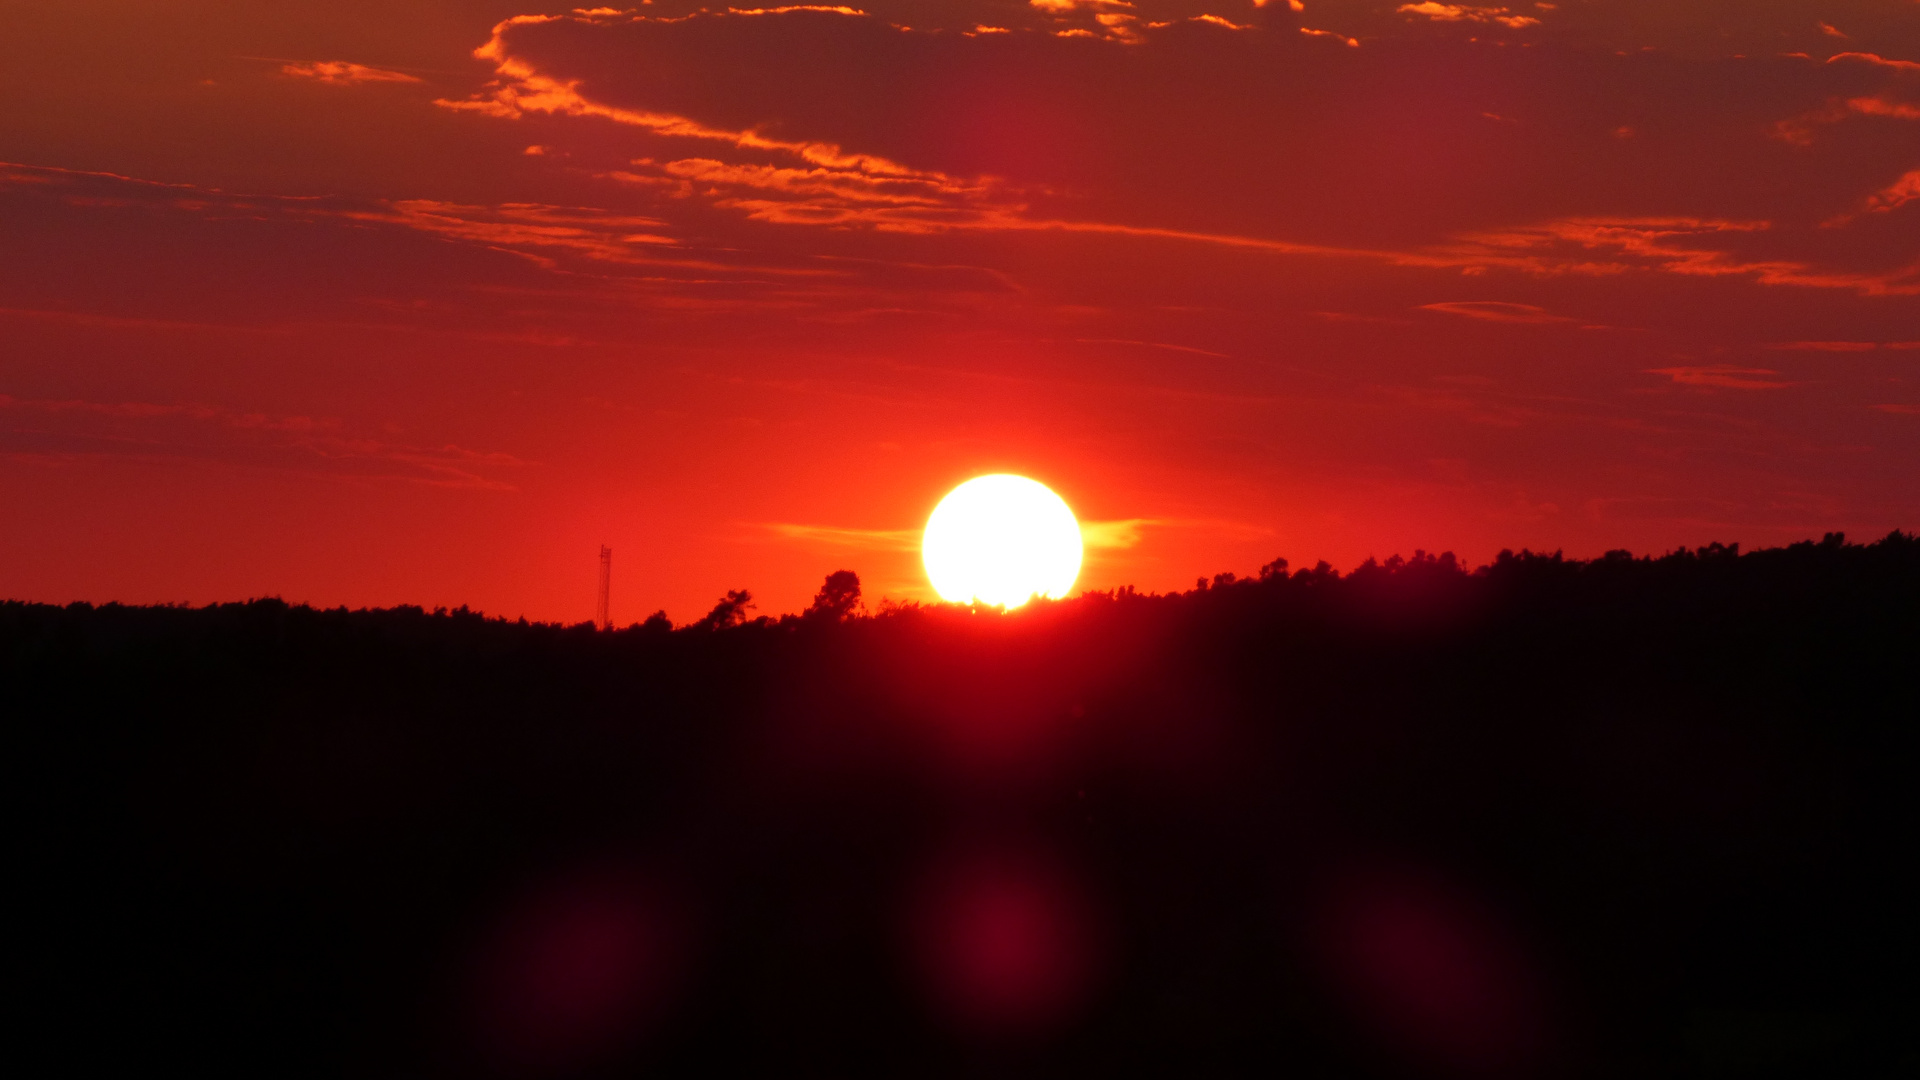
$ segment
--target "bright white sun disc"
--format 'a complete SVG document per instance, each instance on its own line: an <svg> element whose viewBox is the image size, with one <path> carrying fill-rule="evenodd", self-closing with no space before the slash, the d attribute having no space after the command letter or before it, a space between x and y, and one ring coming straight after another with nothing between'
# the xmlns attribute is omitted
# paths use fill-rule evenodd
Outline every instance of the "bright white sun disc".
<svg viewBox="0 0 1920 1080"><path fill-rule="evenodd" d="M1017 607L1037 595L1058 599L1066 596L1077 578L1083 555L1082 535L1072 511L1060 497L1037 481L1007 473L973 478L952 491L939 503L927 523L923 541L923 559L933 588L945 601Z"/></svg>

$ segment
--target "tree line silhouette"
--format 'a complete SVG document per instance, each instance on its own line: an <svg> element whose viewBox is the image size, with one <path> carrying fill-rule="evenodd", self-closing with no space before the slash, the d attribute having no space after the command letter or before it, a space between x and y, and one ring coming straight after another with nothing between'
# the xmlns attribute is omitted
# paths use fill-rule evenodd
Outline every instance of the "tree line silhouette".
<svg viewBox="0 0 1920 1080"><path fill-rule="evenodd" d="M23 1024L74 1074L169 1068L243 1075L614 1076L753 1070L835 1075L1280 1074L1326 1076L1914 1076L1920 793L1920 539L1898 532L1866 545L1840 537L1751 552L1720 544L1653 557L1506 553L1475 569L1446 554L1211 576L1184 593L1103 592L1004 613L946 605L864 604L853 572L831 574L805 613L758 617L744 588L679 629L662 614L615 632L436 609L318 610L270 599L198 608L0 603L0 684L7 688Z"/></svg>

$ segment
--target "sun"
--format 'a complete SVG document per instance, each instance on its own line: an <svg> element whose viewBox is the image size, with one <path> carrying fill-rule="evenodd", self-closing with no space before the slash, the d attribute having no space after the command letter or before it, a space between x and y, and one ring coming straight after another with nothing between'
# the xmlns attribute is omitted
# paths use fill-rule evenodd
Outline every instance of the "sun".
<svg viewBox="0 0 1920 1080"><path fill-rule="evenodd" d="M1083 556L1083 543L1078 524L1069 506L1045 485L1018 475L994 474L974 478L954 489L937 505L927 524L923 541L923 559L933 588L945 601L1017 608L1037 595L1056 599L1065 597L1077 579Z"/></svg>

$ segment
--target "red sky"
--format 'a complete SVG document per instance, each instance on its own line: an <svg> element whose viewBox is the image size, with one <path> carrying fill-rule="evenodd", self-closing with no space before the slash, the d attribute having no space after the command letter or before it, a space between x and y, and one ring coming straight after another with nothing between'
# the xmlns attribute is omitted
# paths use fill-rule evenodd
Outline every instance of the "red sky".
<svg viewBox="0 0 1920 1080"><path fill-rule="evenodd" d="M39 600L216 601L268 594L320 604L469 604L494 614L577 621L591 616L599 544L615 548L613 618L696 617L726 588L751 588L767 613L798 609L832 569L858 570L871 597L924 598L916 532L942 493L971 474L1013 470L1046 481L1097 527L1083 586L1173 589L1216 571L1447 548L1478 562L1501 548L1656 551L1717 540L1755 545L1920 526L1920 1L1576 0L1505 7L1347 0L890 0L851 8L701 9L679 0L589 11L494 1L96 2L7 5L0 165L0 595Z"/></svg>

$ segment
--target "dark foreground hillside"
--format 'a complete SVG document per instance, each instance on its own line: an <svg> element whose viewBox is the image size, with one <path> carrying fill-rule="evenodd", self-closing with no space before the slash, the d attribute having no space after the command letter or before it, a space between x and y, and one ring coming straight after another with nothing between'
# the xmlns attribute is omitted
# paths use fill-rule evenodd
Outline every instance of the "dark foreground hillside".
<svg viewBox="0 0 1920 1080"><path fill-rule="evenodd" d="M598 632L417 611L317 611L268 600L199 610L0 604L0 667L13 824L15 1022L53 1055L35 1075L205 1075L367 1077L758 1076L1913 1077L1920 1067L1920 541L1897 533L1877 543L1572 562L1521 555L1473 573L1428 557L1348 574L1280 569L1176 596L1094 596L1005 616L934 608L841 619L831 596L809 617L743 624L724 604L704 626Z"/></svg>

